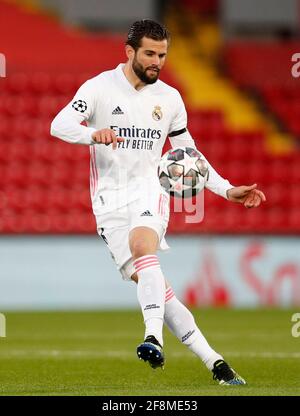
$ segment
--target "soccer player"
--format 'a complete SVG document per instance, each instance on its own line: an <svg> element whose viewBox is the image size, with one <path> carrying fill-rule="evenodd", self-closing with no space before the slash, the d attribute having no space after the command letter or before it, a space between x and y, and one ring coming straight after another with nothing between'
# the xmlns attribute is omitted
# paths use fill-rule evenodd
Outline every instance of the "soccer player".
<svg viewBox="0 0 300 416"><path fill-rule="evenodd" d="M194 141L187 129L187 116L184 104L178 91L158 79L166 58L170 37L165 27L151 20L142 20L133 23L129 30L125 48L127 62L86 81L79 89L71 102L56 116L51 125L51 134L70 143L90 145L90 186L93 211L96 218L98 234L104 239L123 278L137 283L137 296L143 315L145 326L144 340L137 348L138 357L148 362L152 368L163 367L164 363L162 330L164 322L178 339L199 357L220 384L230 385L246 383L226 362L221 355L212 349L198 327L191 312L177 299L160 266L157 251L169 248L164 238L169 220L169 196L160 185L157 170L165 140L169 137L172 147L184 146L195 147ZM259 206L266 196L255 185L234 187L217 173L207 161L210 173L206 188L231 201L244 204L247 208ZM81 125L84 120L87 125Z"/></svg>

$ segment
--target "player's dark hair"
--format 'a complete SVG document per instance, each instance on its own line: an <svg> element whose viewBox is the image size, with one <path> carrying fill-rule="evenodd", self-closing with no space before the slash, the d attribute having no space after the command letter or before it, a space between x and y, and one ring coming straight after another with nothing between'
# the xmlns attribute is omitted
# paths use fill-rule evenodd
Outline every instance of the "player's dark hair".
<svg viewBox="0 0 300 416"><path fill-rule="evenodd" d="M130 45L135 51L141 46L141 38L146 37L157 41L166 40L170 43L170 34L168 30L162 25L152 20L148 19L142 19L144 20L137 21L132 24L128 32L126 43L126 45Z"/></svg>

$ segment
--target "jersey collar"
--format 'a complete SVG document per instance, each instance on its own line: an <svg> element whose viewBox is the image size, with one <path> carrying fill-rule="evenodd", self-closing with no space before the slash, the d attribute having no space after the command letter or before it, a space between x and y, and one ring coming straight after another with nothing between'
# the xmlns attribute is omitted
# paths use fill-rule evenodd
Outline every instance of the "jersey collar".
<svg viewBox="0 0 300 416"><path fill-rule="evenodd" d="M123 68L125 65L123 62L116 67L116 71L120 80L122 83L126 88L126 89L132 93L139 94L147 90L152 87L153 88L155 84L153 84L145 85L142 89L138 90L136 90L130 82L129 82L124 73Z"/></svg>

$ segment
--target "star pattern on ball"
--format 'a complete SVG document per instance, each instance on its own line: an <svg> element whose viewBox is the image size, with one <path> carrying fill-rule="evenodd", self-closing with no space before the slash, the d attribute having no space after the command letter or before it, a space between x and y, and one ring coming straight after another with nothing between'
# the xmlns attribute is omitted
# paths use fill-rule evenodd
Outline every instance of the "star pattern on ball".
<svg viewBox="0 0 300 416"><path fill-rule="evenodd" d="M169 182L171 186L168 191L169 192L174 192L181 193L184 191L189 189L191 187L183 183L181 178L178 180L172 180L170 177Z"/></svg>
<svg viewBox="0 0 300 416"><path fill-rule="evenodd" d="M199 157L190 157L185 151L184 153L184 157L181 161L177 161L176 163L182 165L184 168L184 173L185 175L192 169L197 172L199 172L199 170L196 164L197 160L199 160Z"/></svg>
<svg viewBox="0 0 300 416"><path fill-rule="evenodd" d="M208 175L208 167L206 161L202 159L199 159L197 164L198 170L203 178L204 177L207 175Z"/></svg>
<svg viewBox="0 0 300 416"><path fill-rule="evenodd" d="M170 166L170 160L167 159L167 157L165 157L161 159L160 166L160 174L163 173L165 173L168 177L169 175L168 166Z"/></svg>
<svg viewBox="0 0 300 416"><path fill-rule="evenodd" d="M205 187L209 177L209 170L206 161L198 150L187 147L178 147L170 150L164 154L160 160L158 173L161 186L172 196L178 198L190 198L198 194Z"/></svg>
<svg viewBox="0 0 300 416"><path fill-rule="evenodd" d="M87 109L87 103L83 100L77 100L73 102L72 107L77 111L81 113L85 112Z"/></svg>

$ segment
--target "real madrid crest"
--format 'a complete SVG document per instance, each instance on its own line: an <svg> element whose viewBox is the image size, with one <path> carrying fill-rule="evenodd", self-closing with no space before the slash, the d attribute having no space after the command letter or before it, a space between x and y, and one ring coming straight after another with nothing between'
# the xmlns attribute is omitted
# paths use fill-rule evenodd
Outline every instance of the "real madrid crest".
<svg viewBox="0 0 300 416"><path fill-rule="evenodd" d="M161 109L161 107L159 106L155 106L153 111L152 114L153 119L157 121L161 120L163 116Z"/></svg>

